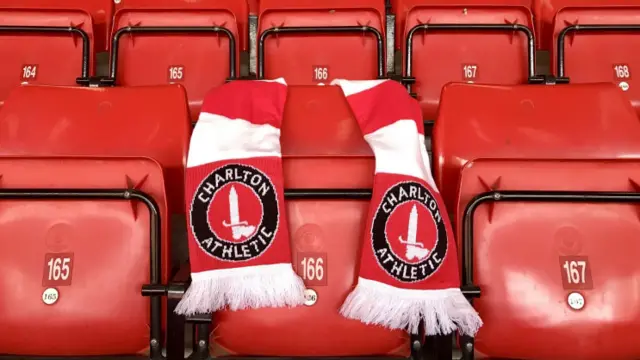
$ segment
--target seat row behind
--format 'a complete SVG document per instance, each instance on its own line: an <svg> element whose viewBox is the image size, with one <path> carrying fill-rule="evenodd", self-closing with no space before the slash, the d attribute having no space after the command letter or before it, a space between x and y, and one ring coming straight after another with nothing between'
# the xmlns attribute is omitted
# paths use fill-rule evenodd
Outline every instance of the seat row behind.
<svg viewBox="0 0 640 360"><path fill-rule="evenodd" d="M327 84L334 78L367 79L390 76L404 82L421 103L425 120L436 119L442 87L449 82L458 82L514 85L536 80L536 46L551 50L554 76L568 78L573 82L615 82L626 92L634 106L640 106L640 93L633 84L634 50L640 38L634 23L640 3L630 2L592 1L588 7L569 0L528 1L524 0L393 0L387 8L382 0L322 1L260 0L254 10L244 1L125 0L116 4L95 2L88 6L71 0L53 3L40 0L0 3L0 53L5 64L0 73L0 105L10 89L21 83L73 85L78 77L85 77L81 84L89 84L88 76L96 75L96 53L110 47L109 76L98 84L134 86L180 83L188 92L192 121L197 119L204 94L210 87L250 74L262 78L284 77L290 84ZM394 49L400 50L401 65L394 65Z"/></svg>

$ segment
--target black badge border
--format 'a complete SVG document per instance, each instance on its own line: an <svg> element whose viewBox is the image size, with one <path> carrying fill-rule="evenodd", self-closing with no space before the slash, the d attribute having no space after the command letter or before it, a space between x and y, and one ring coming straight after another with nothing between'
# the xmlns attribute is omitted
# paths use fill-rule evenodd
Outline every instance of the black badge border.
<svg viewBox="0 0 640 360"><path fill-rule="evenodd" d="M234 263L235 262L244 262L256 259L263 255L271 246L277 235L280 221L279 196L274 184L270 177L265 173L259 169L250 165L239 163L228 163L211 170L202 180L197 187L190 204L189 225L195 241L199 248L207 255L217 260ZM216 256L203 247L199 239L193 226L193 212L194 204L198 191L209 178L216 172L230 166L247 167L262 175L268 182L273 190L275 203L276 219L274 233L266 247L255 256L239 260L223 258ZM261 197L258 194L258 198L263 208L261 222L257 227L256 234L257 234L260 226L263 223L266 212L264 204ZM234 245L238 245L240 244L231 243L223 239L220 239L214 236L218 241ZM207 224L212 235L216 235L214 231L210 227L207 220ZM209 206L207 206L207 217L208 219ZM250 241L248 240L242 243Z"/></svg>
<svg viewBox="0 0 640 360"><path fill-rule="evenodd" d="M374 232L376 225L384 200L391 191L397 187L404 185L415 185L424 188L431 197L436 201L437 211L443 214L439 205L428 186L416 181L402 181L396 183L387 189L383 196L381 201L376 210L372 223L370 232L371 238L371 247L376 261L382 270L390 276L399 281L405 283L415 283L427 280L432 276L437 273L442 263L446 258L448 250L448 238L444 218L438 224L427 205L427 211L431 214L438 231L438 237L435 248L444 247L444 253L441 264L440 262L433 271L423 278L415 280L405 280L398 277L394 274L386 269L380 261L375 248L376 239ZM393 209L386 218L383 223L383 230L382 232L387 249L394 257L398 261L411 266L420 266L426 264L432 258L433 250L425 260L415 264L409 263L398 257L392 250L386 235L386 226L390 216L397 206L409 201L417 201L414 199L408 199L396 204Z"/></svg>

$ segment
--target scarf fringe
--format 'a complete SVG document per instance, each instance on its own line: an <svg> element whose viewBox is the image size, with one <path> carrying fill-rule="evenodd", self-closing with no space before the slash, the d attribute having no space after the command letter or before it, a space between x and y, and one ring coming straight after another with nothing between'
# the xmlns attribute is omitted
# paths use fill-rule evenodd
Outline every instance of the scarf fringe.
<svg viewBox="0 0 640 360"><path fill-rule="evenodd" d="M435 290L411 290L398 288L375 281L359 278L358 284L345 301L340 311L342 315L348 318L358 320L366 324L375 324L391 329L401 329L417 335L420 321L424 321L426 335L445 335L457 331L464 335L474 336L482 325L482 321L478 314L459 289L455 288Z"/></svg>
<svg viewBox="0 0 640 360"><path fill-rule="evenodd" d="M175 309L176 314L189 315L200 313L212 313L228 307L231 311L269 307L297 306L304 304L304 293L305 287L303 281L293 270L291 264L276 264L233 269L212 271L192 274L192 283Z"/></svg>

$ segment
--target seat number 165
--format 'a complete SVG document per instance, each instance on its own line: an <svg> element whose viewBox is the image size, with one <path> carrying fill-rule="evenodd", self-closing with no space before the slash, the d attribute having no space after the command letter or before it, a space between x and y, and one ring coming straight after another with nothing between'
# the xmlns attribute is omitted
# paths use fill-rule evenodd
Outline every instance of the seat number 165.
<svg viewBox="0 0 640 360"><path fill-rule="evenodd" d="M73 253L47 253L45 256L45 264L43 278L43 286L62 286L71 285L73 266Z"/></svg>

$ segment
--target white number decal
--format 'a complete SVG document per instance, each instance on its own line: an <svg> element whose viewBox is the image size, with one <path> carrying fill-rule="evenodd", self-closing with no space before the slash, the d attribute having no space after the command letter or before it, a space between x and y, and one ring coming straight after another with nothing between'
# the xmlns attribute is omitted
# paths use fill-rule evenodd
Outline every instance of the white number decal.
<svg viewBox="0 0 640 360"><path fill-rule="evenodd" d="M315 67L314 70L314 80L317 81L326 81L328 78L328 68L326 67Z"/></svg>
<svg viewBox="0 0 640 360"><path fill-rule="evenodd" d="M46 288L42 295L42 300L45 304L50 305L51 305L57 302L59 295L59 293L57 289L53 288Z"/></svg>
<svg viewBox="0 0 640 360"><path fill-rule="evenodd" d="M315 290L311 289L305 289L304 294L305 301L305 305L310 306L314 305L317 301L318 300L318 296Z"/></svg>
<svg viewBox="0 0 640 360"><path fill-rule="evenodd" d="M586 261L565 261L563 265L567 275L567 279L569 283L578 284L583 284L587 281L585 279Z"/></svg>
<svg viewBox="0 0 640 360"><path fill-rule="evenodd" d="M37 65L24 65L22 69L22 74L21 78L24 80L35 79L37 75Z"/></svg>
<svg viewBox="0 0 640 360"><path fill-rule="evenodd" d="M465 80L475 80L477 76L477 65L464 65L463 68L463 76Z"/></svg>
<svg viewBox="0 0 640 360"><path fill-rule="evenodd" d="M581 310L585 305L585 299L583 295L577 292L570 293L567 299L568 304L572 309L577 310Z"/></svg>
<svg viewBox="0 0 640 360"><path fill-rule="evenodd" d="M615 65L614 68L615 74L618 79L626 79L630 78L630 70L628 65Z"/></svg>
<svg viewBox="0 0 640 360"><path fill-rule="evenodd" d="M320 258L313 258L311 257L309 258L306 257L301 260L302 270L304 280L322 280L324 276L324 263L323 258L319 257Z"/></svg>
<svg viewBox="0 0 640 360"><path fill-rule="evenodd" d="M66 258L51 258L47 264L49 268L49 275L48 280L55 280L53 281L62 280L67 280L69 276L70 272L69 264L72 259L64 257Z"/></svg>
<svg viewBox="0 0 640 360"><path fill-rule="evenodd" d="M184 67L182 66L170 66L168 72L169 70L169 77L168 75L170 81L183 80L184 76Z"/></svg>

